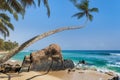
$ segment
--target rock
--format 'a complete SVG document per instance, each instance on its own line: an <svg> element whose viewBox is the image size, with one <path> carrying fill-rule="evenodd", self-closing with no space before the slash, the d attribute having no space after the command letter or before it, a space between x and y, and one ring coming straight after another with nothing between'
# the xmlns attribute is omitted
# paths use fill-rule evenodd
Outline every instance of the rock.
<svg viewBox="0 0 120 80"><path fill-rule="evenodd" d="M53 71L57 70L61 70L69 68L73 68L74 66L74 64L72 60L63 60L62 54L61 53L61 49L59 45L55 44L52 44L47 47L43 49L36 52L31 53L30 56L29 56L25 58L23 63L27 63L28 62L29 64L29 61L31 65L30 66L30 70L42 71L55 70Z"/></svg>
<svg viewBox="0 0 120 80"><path fill-rule="evenodd" d="M111 79L108 80L120 80L119 76L115 76Z"/></svg>
<svg viewBox="0 0 120 80"><path fill-rule="evenodd" d="M71 68L74 68L74 64L72 60L64 60L64 63L63 61L64 64L63 63L64 67L65 69L69 68L73 69Z"/></svg>
<svg viewBox="0 0 120 80"><path fill-rule="evenodd" d="M16 64L14 68L15 73L16 72L19 72L21 68L22 67L18 64Z"/></svg>

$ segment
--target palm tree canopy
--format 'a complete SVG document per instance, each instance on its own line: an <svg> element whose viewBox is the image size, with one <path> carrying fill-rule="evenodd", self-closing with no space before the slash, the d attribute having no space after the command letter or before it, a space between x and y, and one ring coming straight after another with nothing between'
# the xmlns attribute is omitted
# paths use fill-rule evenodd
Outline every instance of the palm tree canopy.
<svg viewBox="0 0 120 80"><path fill-rule="evenodd" d="M88 20L89 19L91 22L93 19L93 15L90 13L94 12L98 12L98 8L89 8L89 1L87 0L83 0L79 3L75 0L71 0L75 6L80 12L77 13L72 16L73 17L77 17L79 19L83 17L84 16L86 16Z"/></svg>
<svg viewBox="0 0 120 80"><path fill-rule="evenodd" d="M10 29L14 30L14 26L13 26L11 22L10 24L10 17L5 14L6 12L6 11L13 15L13 18L14 16L15 20L18 20L18 14L21 14L24 18L25 13L25 9L29 6L34 6L32 5L36 6L35 0L0 0L0 11L2 11L0 13L0 34L1 32L3 36L4 34L4 38L5 37L9 36L9 29ZM44 4L47 9L47 14L49 18L50 15L50 9L48 4L48 0L42 0ZM41 2L41 0L38 0L37 4L38 2L38 6L40 6ZM2 12L3 12L5 13L1 13Z"/></svg>

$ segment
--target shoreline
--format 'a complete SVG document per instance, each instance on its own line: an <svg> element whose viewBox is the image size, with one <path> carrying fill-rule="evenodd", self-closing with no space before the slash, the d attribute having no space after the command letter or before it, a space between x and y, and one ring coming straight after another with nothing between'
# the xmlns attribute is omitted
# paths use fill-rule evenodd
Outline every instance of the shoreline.
<svg viewBox="0 0 120 80"><path fill-rule="evenodd" d="M39 77L40 79L44 79L44 80L99 80L100 79L100 80L107 80L112 78L116 76L119 76L120 79L120 73L118 73L110 70L107 70L107 69L101 69L96 67L84 67L84 68L80 67L79 68L74 68L68 73L68 70L60 70L60 71L51 71L46 75L46 78L44 77L44 74L43 77L41 76L41 77ZM25 78L28 78L31 77L36 74L36 75L41 75L46 72L39 72L39 71L21 72L20 75L17 76L19 76L22 75L21 79L20 77L18 77L18 80L20 79L21 80L23 79L23 80L27 80ZM15 64L20 64L21 66L22 62L16 60L9 60L9 61L7 61L6 63L10 63L10 64L15 65ZM10 75L12 75L17 73L10 73ZM79 79L79 76L81 76L82 77L82 79ZM36 79L32 79L32 80L40 80L37 78ZM17 80L17 78L14 78L12 80ZM3 74L2 75L0 75L0 78L1 78L1 76L3 76ZM51 79L46 79L46 78L49 78L50 77ZM86 76L88 76L88 78L86 79ZM51 77L51 75L55 77ZM3 79L3 80L7 80L7 79ZM56 77L59 77L59 78L56 78ZM93 79L93 77L96 79ZM28 77L27 75L29 75ZM0 80L2 80L2 79L0 79ZM78 78L78 79L75 78ZM101 76L103 76L101 77ZM73 78L71 79L71 78ZM77 76L76 76L77 75ZM65 77L64 76L65 76ZM61 77L62 77L62 78ZM45 79L44 78L45 78ZM59 79L60 78L60 79ZM67 79L66 78L67 78Z"/></svg>
<svg viewBox="0 0 120 80"><path fill-rule="evenodd" d="M84 70L85 68L86 70L89 69L91 69L95 70L99 72L105 73L108 72L112 72L120 76L120 72L116 72L112 70L106 68L102 68L101 66L101 68L93 65L91 66L88 65L84 66ZM6 62L4 63L9 63L13 65L17 64L22 65L22 61L21 60L17 60L11 59ZM75 67L77 68L81 69L80 68L83 66L79 66L79 67ZM74 64L76 66L75 61Z"/></svg>

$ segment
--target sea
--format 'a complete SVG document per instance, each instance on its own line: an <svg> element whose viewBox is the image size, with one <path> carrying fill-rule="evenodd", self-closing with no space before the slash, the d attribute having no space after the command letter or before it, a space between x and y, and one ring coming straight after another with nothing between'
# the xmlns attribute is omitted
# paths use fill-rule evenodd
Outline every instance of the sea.
<svg viewBox="0 0 120 80"><path fill-rule="evenodd" d="M62 54L64 59L69 59L73 60L76 65L79 61L80 61L84 60L87 64L89 67L95 67L102 70L108 70L113 71L119 73L120 73L120 50L62 50ZM22 51L17 54L10 59L15 60L23 61L25 55L29 55L31 53L37 51L35 50L26 50L28 51L24 50L26 51Z"/></svg>

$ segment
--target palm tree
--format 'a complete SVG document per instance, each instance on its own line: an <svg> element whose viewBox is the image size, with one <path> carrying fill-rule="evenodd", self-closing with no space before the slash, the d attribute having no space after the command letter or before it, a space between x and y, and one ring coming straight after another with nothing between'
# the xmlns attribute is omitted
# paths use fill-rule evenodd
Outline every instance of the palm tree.
<svg viewBox="0 0 120 80"><path fill-rule="evenodd" d="M72 16L73 17L77 17L79 19L83 17L84 16L88 17L87 18L87 22L88 20L92 21L93 19L93 15L90 13L94 12L98 12L98 8L89 8L89 1L87 0L82 0L82 2L81 3L77 3L77 1L75 0L71 0L75 6L80 12L77 13Z"/></svg>
<svg viewBox="0 0 120 80"><path fill-rule="evenodd" d="M25 11L25 10L27 7L28 6L36 5L35 0L0 0L0 11L4 12L4 13L0 13L0 31L4 36L5 37L9 36L9 29L4 25L8 24L2 16L6 16L7 18L9 17L5 14L6 11L13 15L13 18L14 16L15 20L18 20L18 14L19 14L23 15L21 16L24 17ZM47 14L49 18L50 15L50 9L48 4L48 0L42 0L44 2L44 6L45 5L47 9ZM7 27L11 27L12 30L14 27L11 22L10 24L9 22L9 26ZM40 6L41 0L40 0L38 0L38 6ZM10 16L9 19L10 21Z"/></svg>
<svg viewBox="0 0 120 80"><path fill-rule="evenodd" d="M44 33L40 35L38 35L23 43L21 46L17 47L9 52L10 53L5 56L1 58L0 57L0 62L1 64L8 60L13 56L19 52L20 51L26 48L32 44L40 40L53 34L67 30L71 30L80 29L86 26L66 26L68 27L64 27L49 31ZM96 9L97 12L99 10L96 8L89 9L89 1L85 0L80 4L79 4L80 7L81 4L81 7L78 8L81 10L82 10L82 13L83 11L85 16L86 14L87 19L88 19L92 20L91 15L89 12L92 12ZM76 5L77 4L78 5L78 3L75 2L74 4Z"/></svg>
<svg viewBox="0 0 120 80"><path fill-rule="evenodd" d="M9 29L14 30L14 28L10 21L9 15L8 17L6 14L2 13L0 13L0 33L2 33L4 37L9 36Z"/></svg>

